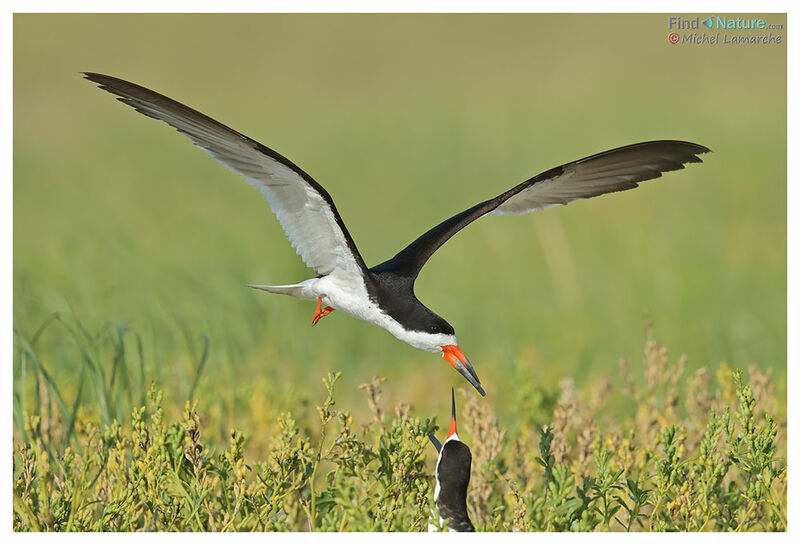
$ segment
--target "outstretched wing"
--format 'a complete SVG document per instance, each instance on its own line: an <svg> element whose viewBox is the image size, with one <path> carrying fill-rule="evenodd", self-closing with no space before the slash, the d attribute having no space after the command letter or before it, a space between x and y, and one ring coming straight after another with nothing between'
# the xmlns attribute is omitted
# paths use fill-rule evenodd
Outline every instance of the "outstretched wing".
<svg viewBox="0 0 800 545"><path fill-rule="evenodd" d="M350 273L367 271L364 263L328 192L305 172L284 156L203 114L165 96L135 84L110 76L88 72L83 75L105 90L118 96L118 100L131 106L142 114L165 122L190 138L194 143L230 169L245 176L248 183L258 187L267 200L292 244L305 263L320 275L326 275L338 270Z"/></svg>
<svg viewBox="0 0 800 545"><path fill-rule="evenodd" d="M527 180L492 199L480 203L446 220L422 235L391 259L373 268L373 273L390 272L413 279L433 253L456 233L480 217L490 212L497 214L521 214L596 196L636 188L640 182L660 177L663 172L681 169L688 163L702 162L698 155L711 151L705 147L694 143L678 141L655 141L634 144L596 154L549 170Z"/></svg>

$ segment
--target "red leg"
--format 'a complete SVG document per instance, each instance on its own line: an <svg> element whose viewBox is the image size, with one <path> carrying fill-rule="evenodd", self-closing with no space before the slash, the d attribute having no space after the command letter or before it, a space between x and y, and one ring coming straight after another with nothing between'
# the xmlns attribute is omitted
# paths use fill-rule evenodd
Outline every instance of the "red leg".
<svg viewBox="0 0 800 545"><path fill-rule="evenodd" d="M319 320L321 317L321 306L322 298L320 297L319 296L316 311L312 319L312 325L316 325Z"/></svg>
<svg viewBox="0 0 800 545"><path fill-rule="evenodd" d="M322 298L318 296L318 302L317 306L316 311L312 319L312 326L317 324L320 319L326 316L335 310L331 307L328 306L323 309L321 308Z"/></svg>

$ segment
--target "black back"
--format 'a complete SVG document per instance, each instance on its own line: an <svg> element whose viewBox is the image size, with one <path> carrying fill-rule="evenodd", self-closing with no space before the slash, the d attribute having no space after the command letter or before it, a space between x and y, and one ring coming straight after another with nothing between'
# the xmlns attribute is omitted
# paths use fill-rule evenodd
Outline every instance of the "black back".
<svg viewBox="0 0 800 545"><path fill-rule="evenodd" d="M437 469L437 476L440 488L437 504L440 516L448 521L448 528L461 532L473 532L475 529L468 516L466 502L471 466L471 451L462 441L452 440L443 444Z"/></svg>
<svg viewBox="0 0 800 545"><path fill-rule="evenodd" d="M417 298L413 290L414 279L384 268L380 265L370 269L370 277L365 282L370 298L385 312L408 330L425 332L434 334L441 333L450 335L454 334L454 328L445 320L423 305Z"/></svg>

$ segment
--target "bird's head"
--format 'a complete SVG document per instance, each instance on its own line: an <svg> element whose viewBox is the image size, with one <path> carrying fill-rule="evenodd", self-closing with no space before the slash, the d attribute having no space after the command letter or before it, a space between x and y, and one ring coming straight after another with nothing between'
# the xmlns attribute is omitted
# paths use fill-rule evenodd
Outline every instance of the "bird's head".
<svg viewBox="0 0 800 545"><path fill-rule="evenodd" d="M446 435L444 443L451 441L460 441L457 432L456 411L454 393L454 389L451 388L451 420L447 436ZM442 445L433 434L429 434L429 439L438 452L441 453Z"/></svg>
<svg viewBox="0 0 800 545"><path fill-rule="evenodd" d="M486 395L484 390L480 383L479 379L469 361L457 344L448 344L446 345L441 345L440 348L443 358L464 377L469 381L482 396Z"/></svg>

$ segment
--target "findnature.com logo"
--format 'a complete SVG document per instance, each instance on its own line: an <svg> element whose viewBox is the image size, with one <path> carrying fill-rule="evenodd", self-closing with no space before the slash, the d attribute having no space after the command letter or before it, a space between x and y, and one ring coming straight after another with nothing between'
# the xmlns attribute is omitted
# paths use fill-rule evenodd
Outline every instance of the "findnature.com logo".
<svg viewBox="0 0 800 545"><path fill-rule="evenodd" d="M686 18L678 16L668 16L668 23L669 32L667 38L669 43L676 45L687 44L691 45L748 44L777 45L782 43L782 34L772 32L783 29L783 24L777 23L768 23L764 18L756 17L742 17L720 16L715 15L701 19L700 16ZM705 31L702 27L715 31L710 33Z"/></svg>

